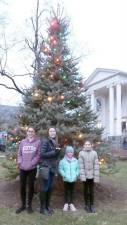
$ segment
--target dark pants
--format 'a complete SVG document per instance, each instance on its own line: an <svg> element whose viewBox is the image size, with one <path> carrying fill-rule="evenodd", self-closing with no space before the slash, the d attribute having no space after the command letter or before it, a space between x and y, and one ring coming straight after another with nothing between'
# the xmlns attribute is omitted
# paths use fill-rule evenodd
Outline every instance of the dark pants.
<svg viewBox="0 0 127 225"><path fill-rule="evenodd" d="M6 145L0 145L0 151L5 152L6 148Z"/></svg>
<svg viewBox="0 0 127 225"><path fill-rule="evenodd" d="M74 194L74 190L75 182L64 182L64 202L66 203L70 203L68 204L73 203Z"/></svg>
<svg viewBox="0 0 127 225"><path fill-rule="evenodd" d="M35 169L27 171L21 170L20 171L20 192L22 204L24 206L26 206L26 195L27 183L28 185L28 206L31 206L34 192L34 184L37 170L35 167Z"/></svg>
<svg viewBox="0 0 127 225"><path fill-rule="evenodd" d="M95 204L94 203L94 180L92 179L87 179L85 180L87 181L83 182L84 188L84 196L85 204L88 205L90 204L91 205Z"/></svg>
<svg viewBox="0 0 127 225"><path fill-rule="evenodd" d="M40 199L40 208L43 209L49 209L50 205L51 196L52 192L54 177L55 174L50 171L49 176L49 178L48 179L44 179L40 180L41 184Z"/></svg>

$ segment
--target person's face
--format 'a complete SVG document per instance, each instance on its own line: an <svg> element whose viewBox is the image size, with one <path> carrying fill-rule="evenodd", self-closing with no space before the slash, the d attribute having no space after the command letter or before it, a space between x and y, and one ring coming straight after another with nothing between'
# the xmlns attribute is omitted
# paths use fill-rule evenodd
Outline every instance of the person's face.
<svg viewBox="0 0 127 225"><path fill-rule="evenodd" d="M72 158L73 156L73 152L67 152L66 154L68 158Z"/></svg>
<svg viewBox="0 0 127 225"><path fill-rule="evenodd" d="M56 136L56 130L54 128L50 128L49 131L49 137L51 138L55 138Z"/></svg>
<svg viewBox="0 0 127 225"><path fill-rule="evenodd" d="M84 149L88 151L92 149L92 144L88 141L86 141L83 146Z"/></svg>
<svg viewBox="0 0 127 225"><path fill-rule="evenodd" d="M35 131L31 126L29 129L28 127L27 133L27 137L30 138L34 138L35 136Z"/></svg>

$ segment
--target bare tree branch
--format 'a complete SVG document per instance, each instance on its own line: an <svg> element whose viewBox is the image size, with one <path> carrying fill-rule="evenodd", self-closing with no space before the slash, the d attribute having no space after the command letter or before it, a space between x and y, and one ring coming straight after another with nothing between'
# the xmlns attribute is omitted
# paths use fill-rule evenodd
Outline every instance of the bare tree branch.
<svg viewBox="0 0 127 225"><path fill-rule="evenodd" d="M32 25L34 33L34 40L33 42L27 39L25 41L30 50L33 52L35 58L32 66L33 70L33 73L26 71L29 73L21 74L14 74L10 72L10 74L6 71L8 54L7 55L8 51L5 35L4 38L4 44L5 48L1 47L2 51L4 51L4 56L1 60L0 58L0 75L3 77L5 77L12 82L12 87L7 85L2 82L0 85L8 89L11 89L16 91L23 95L26 95L27 89L20 89L15 80L15 77L31 76L36 75L36 74L42 63L42 58L40 57L41 51L41 46L43 46L44 39L41 34L41 43L39 42L40 38L40 25L39 27L40 17L41 17L43 12L46 11L45 9L40 12L39 11L39 0L37 0L36 9L35 19L31 18Z"/></svg>
<svg viewBox="0 0 127 225"><path fill-rule="evenodd" d="M20 89L17 85L14 79L12 79L14 78L10 76L12 75L8 75L5 71L6 70L2 70L1 72L0 70L0 74L5 77L6 77L10 80L11 80L14 86L14 89L12 86L11 88L4 84L0 84L1 85L9 89L13 89L20 93L20 94L25 95L25 92Z"/></svg>
<svg viewBox="0 0 127 225"><path fill-rule="evenodd" d="M0 83L0 86L2 86L8 89L11 89L17 91L17 89L13 87L10 87L4 84Z"/></svg>
<svg viewBox="0 0 127 225"><path fill-rule="evenodd" d="M27 74L22 74L12 75L13 79L14 77L25 76L30 76L34 74L32 73L25 73Z"/></svg>

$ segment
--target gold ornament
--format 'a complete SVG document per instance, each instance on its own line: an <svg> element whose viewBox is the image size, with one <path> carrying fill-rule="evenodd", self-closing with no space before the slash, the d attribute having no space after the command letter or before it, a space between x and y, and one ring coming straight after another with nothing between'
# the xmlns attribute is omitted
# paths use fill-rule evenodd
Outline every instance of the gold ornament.
<svg viewBox="0 0 127 225"><path fill-rule="evenodd" d="M43 98L43 94L41 90L39 89L37 90L35 90L32 95L32 98L36 101L41 101Z"/></svg>
<svg viewBox="0 0 127 225"><path fill-rule="evenodd" d="M80 133L78 136L78 138L82 138L83 136L84 135Z"/></svg>
<svg viewBox="0 0 127 225"><path fill-rule="evenodd" d="M60 98L62 100L64 100L65 96L64 98L64 95L61 95Z"/></svg>
<svg viewBox="0 0 127 225"><path fill-rule="evenodd" d="M54 75L52 73L50 76L51 79L54 79Z"/></svg>
<svg viewBox="0 0 127 225"><path fill-rule="evenodd" d="M53 98L52 96L48 96L48 98L47 98L49 102L52 102Z"/></svg>

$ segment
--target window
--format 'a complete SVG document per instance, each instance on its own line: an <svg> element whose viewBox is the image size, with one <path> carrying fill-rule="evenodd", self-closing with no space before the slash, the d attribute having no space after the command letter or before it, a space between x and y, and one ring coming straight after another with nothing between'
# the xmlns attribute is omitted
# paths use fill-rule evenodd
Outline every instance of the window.
<svg viewBox="0 0 127 225"><path fill-rule="evenodd" d="M122 132L125 132L126 130L126 121L123 121L122 124Z"/></svg>
<svg viewBox="0 0 127 225"><path fill-rule="evenodd" d="M96 110L97 112L102 111L102 99L101 98L97 98L96 101Z"/></svg>

